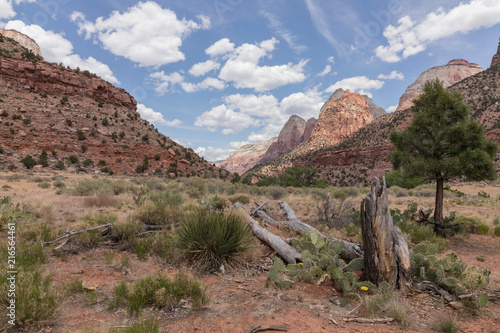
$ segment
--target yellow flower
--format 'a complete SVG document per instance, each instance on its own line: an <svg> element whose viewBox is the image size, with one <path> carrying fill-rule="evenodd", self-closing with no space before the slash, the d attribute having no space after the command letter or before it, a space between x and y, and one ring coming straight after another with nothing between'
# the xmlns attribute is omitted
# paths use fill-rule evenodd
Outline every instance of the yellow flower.
<svg viewBox="0 0 500 333"><path fill-rule="evenodd" d="M303 263L301 262L300 261L299 266L303 266Z"/></svg>
<svg viewBox="0 0 500 333"><path fill-rule="evenodd" d="M363 291L368 291L368 287L364 286L363 285L360 289Z"/></svg>

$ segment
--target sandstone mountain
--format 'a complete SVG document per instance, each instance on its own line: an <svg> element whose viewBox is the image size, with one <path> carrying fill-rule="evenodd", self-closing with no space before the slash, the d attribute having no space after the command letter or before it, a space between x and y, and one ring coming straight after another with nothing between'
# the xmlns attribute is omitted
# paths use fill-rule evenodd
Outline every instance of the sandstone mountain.
<svg viewBox="0 0 500 333"><path fill-rule="evenodd" d="M317 142L321 145L333 145L345 139L360 128L371 122L374 118L370 111L368 104L365 98L358 93L352 93L348 90L341 94L340 98L331 97L322 108L318 121L315 126L309 142Z"/></svg>
<svg viewBox="0 0 500 333"><path fill-rule="evenodd" d="M373 115L374 119L378 118L386 114L386 111L382 108L375 104L372 99L368 96L366 95L362 95L363 97L366 101L368 105L370 113ZM345 91L341 88L339 88L331 95L329 99L339 99L344 95ZM328 100L323 106L320 112L320 113L324 111L328 104Z"/></svg>
<svg viewBox="0 0 500 333"><path fill-rule="evenodd" d="M306 127L306 121L300 117L296 115L292 115L286 123L278 136L277 141L270 145L268 149L262 157L259 164L263 164L268 163L277 158L291 151L301 143L303 138Z"/></svg>
<svg viewBox="0 0 500 333"><path fill-rule="evenodd" d="M414 83L407 87L405 92L401 97L397 109L398 111L410 108L413 105L412 100L422 93L425 82L432 80L438 79L443 82L444 87L448 87L468 77L483 71L483 68L479 65L471 63L463 59L456 59L449 62L447 65L434 67L423 72Z"/></svg>
<svg viewBox="0 0 500 333"><path fill-rule="evenodd" d="M245 145L234 152L225 160L216 164L217 166L233 173L242 174L260 162L261 159L264 154L268 150L270 146L276 142L279 139L277 137L266 141L262 141L252 144Z"/></svg>
<svg viewBox="0 0 500 333"><path fill-rule="evenodd" d="M294 151L281 157L266 165L258 166L248 172L245 176L261 178L277 175L289 167L316 166L319 170L321 179L337 186L348 186L358 184L368 185L368 181L374 177L392 171L392 167L387 157L393 149L388 140L389 133L394 130L402 130L408 125L412 117L410 109L406 108L382 116L364 125L342 139L337 144L325 145L316 144L313 138L297 147ZM450 62L452 68L432 68L422 74L417 83L423 86L425 78L432 80L437 77L431 73L441 72L450 74L454 73L448 83L459 80L462 74L468 73L467 77L447 88L461 92L464 96L464 100L471 108L471 116L485 126L488 131L485 136L500 143L500 66L497 65L483 71L480 67L461 60L455 60ZM330 104L339 103L344 96L341 92L336 91L322 109L322 113L326 112ZM323 119L320 114L319 125L315 131L319 131L322 127L321 123ZM500 158L497 158L497 169L500 169ZM323 137L330 135L328 131L324 130ZM355 98L359 105L362 105L360 98ZM476 74L469 74L475 70ZM333 121L328 122L333 125Z"/></svg>
<svg viewBox="0 0 500 333"><path fill-rule="evenodd" d="M142 119L137 110L137 104L134 98L122 89L117 88L87 71L72 70L58 65L46 62L35 52L30 52L15 40L2 34L0 38L0 138L0 167L12 170L25 167L19 161L28 154L36 158L44 151L48 152L50 169L56 166L60 168L69 167L74 170L116 173L122 174L139 172L175 175L190 175L211 176L220 174L210 164L195 154L193 150L184 148L156 130L153 125ZM16 38L23 40L19 33Z"/></svg>

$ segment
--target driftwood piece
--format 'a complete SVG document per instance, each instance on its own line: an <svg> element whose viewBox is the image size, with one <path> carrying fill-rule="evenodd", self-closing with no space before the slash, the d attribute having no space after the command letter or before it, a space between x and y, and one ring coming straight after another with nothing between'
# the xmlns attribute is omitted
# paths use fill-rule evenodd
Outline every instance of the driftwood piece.
<svg viewBox="0 0 500 333"><path fill-rule="evenodd" d="M361 245L343 240L332 237L328 237L324 235L318 230L310 225L303 222L297 218L295 213L286 202L280 202L280 207L284 210L288 217L288 220L284 221L276 221L270 217L265 213L259 210L255 212L256 216L262 219L267 223L271 225L280 226L284 226L298 233L307 232L315 232L320 236L327 239L334 241L341 241L345 243L347 255L349 260L354 260L352 259L363 257L363 250Z"/></svg>
<svg viewBox="0 0 500 333"><path fill-rule="evenodd" d="M288 244L280 237L276 235L261 227L258 222L245 212L245 208L241 204L235 203L234 207L239 210L243 213L247 221L250 225L255 236L274 250L277 254L280 257L288 264L296 264L297 262L301 262L301 255L292 247Z"/></svg>
<svg viewBox="0 0 500 333"><path fill-rule="evenodd" d="M362 200L361 207L361 223L364 251L364 267L362 279L370 281L377 285L384 281L394 285L399 289L403 291L407 291L411 288L412 284L411 264L407 240L399 228L393 224L388 205L388 195L384 177L382 185L377 177L372 181L370 193Z"/></svg>
<svg viewBox="0 0 500 333"><path fill-rule="evenodd" d="M277 331L288 332L288 329L284 326L271 326L267 328L262 328L262 326L258 324L253 326L247 331L244 333L253 333L269 331Z"/></svg>
<svg viewBox="0 0 500 333"><path fill-rule="evenodd" d="M43 243L42 245L45 246L59 241L82 233L87 231L91 231L101 229L112 227L112 223L109 223L107 224L95 227L85 229L78 231L68 232L68 234L64 236L58 238L52 241Z"/></svg>
<svg viewBox="0 0 500 333"><path fill-rule="evenodd" d="M347 322L367 323L373 324L378 323L389 323L394 321L394 318L376 318L372 319L368 318L352 317L354 318L344 318L344 321Z"/></svg>

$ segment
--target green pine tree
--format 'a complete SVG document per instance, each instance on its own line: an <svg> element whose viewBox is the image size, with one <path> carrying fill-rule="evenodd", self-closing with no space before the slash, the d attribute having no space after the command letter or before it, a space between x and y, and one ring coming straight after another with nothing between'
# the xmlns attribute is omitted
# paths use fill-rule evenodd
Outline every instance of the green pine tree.
<svg viewBox="0 0 500 333"><path fill-rule="evenodd" d="M407 177L420 176L436 182L436 191L434 217L434 231L441 236L445 235L443 216L443 193L445 181L465 176L469 180L479 181L486 179L496 179L497 175L495 166L492 160L495 158L498 146L495 142L488 141L484 136L484 127L475 121L471 119L468 106L463 102L463 96L458 92L451 92L445 89L439 80L427 82L424 87L424 93L413 101L414 105L411 110L415 114L411 123L404 131L393 131L389 137L396 150L389 156L395 170L402 169Z"/></svg>

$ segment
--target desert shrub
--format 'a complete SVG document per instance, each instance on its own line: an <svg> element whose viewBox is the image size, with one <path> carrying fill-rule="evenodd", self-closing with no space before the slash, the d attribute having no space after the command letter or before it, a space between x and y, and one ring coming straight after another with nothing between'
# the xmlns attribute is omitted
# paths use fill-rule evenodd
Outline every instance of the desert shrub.
<svg viewBox="0 0 500 333"><path fill-rule="evenodd" d="M237 202L242 203L240 204L246 205L250 203L250 198L247 196L243 194L237 194L239 195L235 195L229 198L229 201L234 204Z"/></svg>
<svg viewBox="0 0 500 333"><path fill-rule="evenodd" d="M66 283L63 288L69 294L76 294L81 293L84 291L83 280L76 278Z"/></svg>
<svg viewBox="0 0 500 333"><path fill-rule="evenodd" d="M286 192L284 188L276 186L272 186L268 187L266 192L267 196L268 196L274 200L278 200L282 199L285 195Z"/></svg>
<svg viewBox="0 0 500 333"><path fill-rule="evenodd" d="M24 164L27 169L32 169L36 164L37 163L35 159L30 155L26 155L20 162Z"/></svg>
<svg viewBox="0 0 500 333"><path fill-rule="evenodd" d="M393 299L394 295L394 287L390 285L386 282L382 282L378 287L375 287L367 291L372 295L365 297L362 301L359 312L363 316L371 316L381 314L388 303Z"/></svg>
<svg viewBox="0 0 500 333"><path fill-rule="evenodd" d="M90 197L86 197L84 200L84 206L87 207L110 207L114 205L117 201L113 196L106 194L97 194L97 195Z"/></svg>
<svg viewBox="0 0 500 333"><path fill-rule="evenodd" d="M55 180L57 181L54 181L53 185L54 187L59 189L67 187L66 186L66 185L63 181L59 180Z"/></svg>
<svg viewBox="0 0 500 333"><path fill-rule="evenodd" d="M385 306L383 311L388 317L392 318L403 327L409 327L413 320L413 313L410 306L409 302L403 299L391 299Z"/></svg>
<svg viewBox="0 0 500 333"><path fill-rule="evenodd" d="M136 234L140 232L142 229L141 225L133 221L127 221L127 222L115 224L112 230L112 234L115 241L122 243L131 243L135 240Z"/></svg>
<svg viewBox="0 0 500 333"><path fill-rule="evenodd" d="M500 236L500 225L496 225L494 229L494 235L496 236Z"/></svg>
<svg viewBox="0 0 500 333"><path fill-rule="evenodd" d="M350 186L352 187L346 187L342 188L342 192L343 190L347 195L349 197L355 197L359 195L360 193L359 189L358 187L354 187Z"/></svg>
<svg viewBox="0 0 500 333"><path fill-rule="evenodd" d="M435 188L431 188L427 186L423 185L425 186L420 186L416 188L413 190L413 194L418 197L426 197L428 198L435 197L435 192L436 194Z"/></svg>
<svg viewBox="0 0 500 333"><path fill-rule="evenodd" d="M143 224L152 225L164 225L176 223L181 221L184 217L185 211L181 206L174 206L164 205L150 201L146 201L145 203L138 208L134 214L134 219L138 221Z"/></svg>
<svg viewBox="0 0 500 333"><path fill-rule="evenodd" d="M455 318L449 315L440 315L442 316L438 316L434 319L433 326L438 332L449 333L454 333L459 332L460 329Z"/></svg>
<svg viewBox="0 0 500 333"><path fill-rule="evenodd" d="M68 158L69 163L73 164L77 164L79 162L79 158L75 155L69 155Z"/></svg>
<svg viewBox="0 0 500 333"><path fill-rule="evenodd" d="M477 232L478 234L482 234L485 235L489 234L489 225L483 222L482 222L478 225Z"/></svg>
<svg viewBox="0 0 500 333"><path fill-rule="evenodd" d="M249 249L253 239L249 226L243 218L235 212L221 213L204 209L198 209L187 216L176 231L176 246L180 249L184 256L192 260L202 266L212 269L217 269L223 264L232 262L242 253Z"/></svg>
<svg viewBox="0 0 500 333"><path fill-rule="evenodd" d="M58 160L55 165L55 169L56 168L59 170L65 170L66 168L66 167L63 161L62 160Z"/></svg>
<svg viewBox="0 0 500 333"><path fill-rule="evenodd" d="M407 197L409 194L407 189L399 187L395 185L391 187L389 191L392 191L396 197Z"/></svg>
<svg viewBox="0 0 500 333"><path fill-rule="evenodd" d="M126 192L132 188L131 184L125 181L121 180L112 181L107 179L83 179L78 181L76 185L72 190L72 195L79 196L89 196L101 194L118 195L122 193Z"/></svg>
<svg viewBox="0 0 500 333"><path fill-rule="evenodd" d="M206 181L202 179L198 178L190 178L189 181L186 181L185 185L188 189L186 190L186 194L191 198L198 199L202 198L206 193L207 189Z"/></svg>
<svg viewBox="0 0 500 333"><path fill-rule="evenodd" d="M351 201L347 199L347 194L342 190L338 190L333 193L319 192L315 195L317 202L317 212L320 222L323 222L331 227L339 228L347 224L353 223L354 220L346 215L347 211L353 208L353 205Z"/></svg>
<svg viewBox="0 0 500 333"><path fill-rule="evenodd" d="M478 233L479 226L482 224L485 224L483 220L479 217L472 217L460 215L457 215L454 222L461 225L463 232L468 233Z"/></svg>
<svg viewBox="0 0 500 333"><path fill-rule="evenodd" d="M88 158L83 161L83 165L84 167L88 167L93 164L93 161L90 159Z"/></svg>
<svg viewBox="0 0 500 333"><path fill-rule="evenodd" d="M51 183L47 182L42 182L38 184L37 187L44 189L47 189L51 187Z"/></svg>
<svg viewBox="0 0 500 333"><path fill-rule="evenodd" d="M139 321L132 323L131 326L124 328L110 328L109 333L160 333L159 326L159 322L153 318L146 318Z"/></svg>
<svg viewBox="0 0 500 333"><path fill-rule="evenodd" d="M124 302L131 313L138 313L145 307L149 305L159 308L169 307L173 307L183 299L190 299L193 308L198 308L208 303L209 299L206 288L202 283L193 278L190 278L185 272L181 272L172 280L165 276L147 276L140 280L129 286L123 281L114 288L115 298L112 303L112 307L117 307Z"/></svg>

